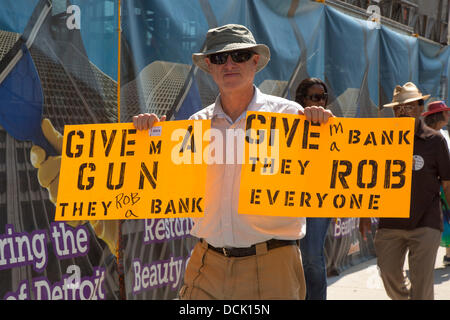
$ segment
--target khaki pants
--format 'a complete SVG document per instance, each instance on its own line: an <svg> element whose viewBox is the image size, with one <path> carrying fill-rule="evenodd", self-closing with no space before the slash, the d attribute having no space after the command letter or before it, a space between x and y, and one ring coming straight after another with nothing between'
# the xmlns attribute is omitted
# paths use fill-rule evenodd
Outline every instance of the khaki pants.
<svg viewBox="0 0 450 320"><path fill-rule="evenodd" d="M187 300L204 300L208 299L231 300L235 299L242 300L273 299L304 299L306 288L299 246L289 245L267 251L266 244L260 244L256 246L257 255L245 257L226 257L208 248L206 242L202 241L196 244L185 272L184 283L180 291L180 299Z"/></svg>
<svg viewBox="0 0 450 320"><path fill-rule="evenodd" d="M408 299L419 300L434 300L434 266L441 235L440 231L432 228L423 227L411 230L393 229L384 228L377 230L374 243L377 257L377 262L386 292L391 299L398 300L404 300ZM403 269L406 254L409 249L408 257L410 288Z"/></svg>

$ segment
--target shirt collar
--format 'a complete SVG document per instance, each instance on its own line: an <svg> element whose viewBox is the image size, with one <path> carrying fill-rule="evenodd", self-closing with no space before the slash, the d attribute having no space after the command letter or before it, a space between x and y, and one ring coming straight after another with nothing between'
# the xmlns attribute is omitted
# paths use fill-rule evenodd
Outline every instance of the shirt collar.
<svg viewBox="0 0 450 320"><path fill-rule="evenodd" d="M265 111L262 109L266 101L265 96L254 84L253 86L254 90L254 94L246 110L237 118L235 122L237 122L241 119L246 117L247 111ZM231 123L233 123L230 117L225 113L221 104L220 94L216 97L213 113L213 118L216 117L221 118L225 118Z"/></svg>
<svg viewBox="0 0 450 320"><path fill-rule="evenodd" d="M433 136L433 129L429 127L425 124L424 120L420 118L416 118L415 121L415 135L420 138L422 139L426 139L432 136Z"/></svg>

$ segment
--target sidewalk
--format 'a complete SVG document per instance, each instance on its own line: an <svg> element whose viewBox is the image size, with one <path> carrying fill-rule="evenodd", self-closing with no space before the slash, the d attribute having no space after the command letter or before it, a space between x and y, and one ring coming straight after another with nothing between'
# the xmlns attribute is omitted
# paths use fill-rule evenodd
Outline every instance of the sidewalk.
<svg viewBox="0 0 450 320"><path fill-rule="evenodd" d="M329 277L328 281L327 300L390 300L386 294L376 266L376 258L365 262L350 268L343 272L338 276ZM435 267L435 282L434 291L436 300L450 300L450 266L445 268L442 262L445 254L445 248L439 246ZM407 271L407 264L405 267Z"/></svg>

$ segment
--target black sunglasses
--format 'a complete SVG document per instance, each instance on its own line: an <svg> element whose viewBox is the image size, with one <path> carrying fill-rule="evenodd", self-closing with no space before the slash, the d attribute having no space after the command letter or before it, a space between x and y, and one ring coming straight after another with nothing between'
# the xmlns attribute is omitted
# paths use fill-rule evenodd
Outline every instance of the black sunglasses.
<svg viewBox="0 0 450 320"><path fill-rule="evenodd" d="M412 110L415 106L408 104L401 104L403 105L398 105L393 107L394 110L398 111L402 110L403 111L407 111Z"/></svg>
<svg viewBox="0 0 450 320"><path fill-rule="evenodd" d="M211 63L220 65L221 64L225 64L228 58L230 55L234 63L242 63L248 61L254 54L254 52L245 50L236 50L238 51L225 52L208 55L209 60L210 59Z"/></svg>
<svg viewBox="0 0 450 320"><path fill-rule="evenodd" d="M323 100L326 100L328 96L327 92L322 94L314 94L307 96L305 96L305 98L310 100L316 102Z"/></svg>
<svg viewBox="0 0 450 320"><path fill-rule="evenodd" d="M394 110L401 110L399 109L408 110L412 109L416 106L414 104L408 103L404 103L406 104L401 104L393 107ZM424 100L420 99L419 101L418 99L418 106L423 106L424 104Z"/></svg>

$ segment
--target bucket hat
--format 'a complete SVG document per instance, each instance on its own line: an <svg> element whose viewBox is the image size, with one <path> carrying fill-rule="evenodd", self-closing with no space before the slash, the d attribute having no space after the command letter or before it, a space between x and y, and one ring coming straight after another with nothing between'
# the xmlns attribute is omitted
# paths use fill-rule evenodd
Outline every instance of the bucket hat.
<svg viewBox="0 0 450 320"><path fill-rule="evenodd" d="M423 113L422 114L423 117L428 116L428 115L444 111L450 111L450 108L443 102L445 101L435 101L428 104L428 111Z"/></svg>
<svg viewBox="0 0 450 320"><path fill-rule="evenodd" d="M424 100L428 99L431 95L423 95L420 91L416 86L416 85L411 82L406 82L403 86L397 85L394 90L392 102L384 105L384 107L393 107L399 105L404 104L423 99Z"/></svg>
<svg viewBox="0 0 450 320"><path fill-rule="evenodd" d="M236 24L228 24L226 25L208 30L206 37L206 43L204 52L198 53L193 53L192 58L194 64L204 71L209 73L208 67L205 61L205 57L213 53L228 52L243 49L248 49L260 55L258 63L256 67L256 72L258 72L264 68L270 59L270 50L265 44L257 44L251 32L244 26Z"/></svg>

